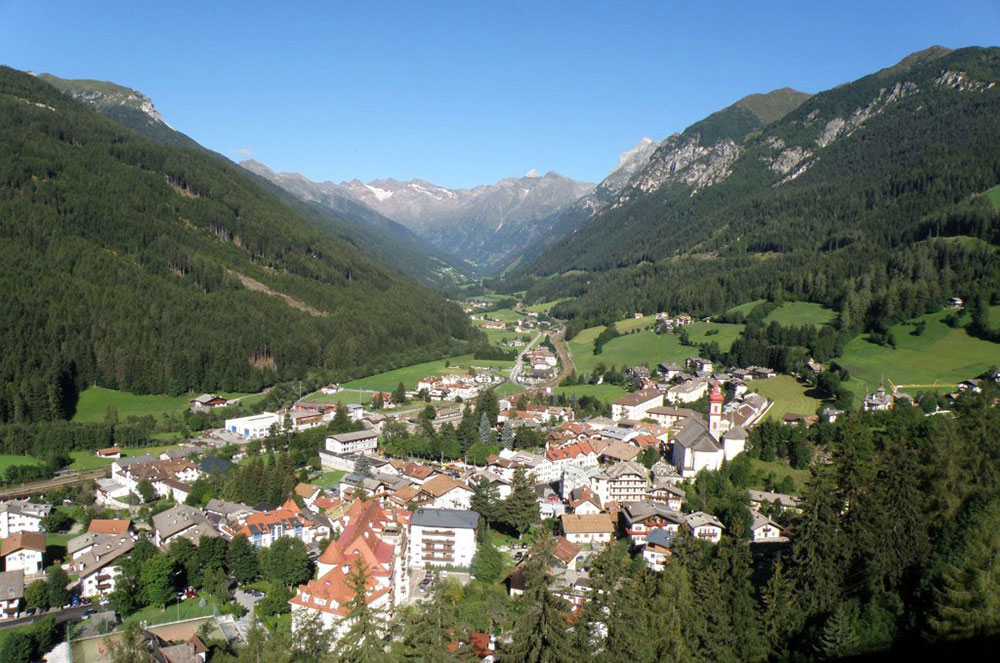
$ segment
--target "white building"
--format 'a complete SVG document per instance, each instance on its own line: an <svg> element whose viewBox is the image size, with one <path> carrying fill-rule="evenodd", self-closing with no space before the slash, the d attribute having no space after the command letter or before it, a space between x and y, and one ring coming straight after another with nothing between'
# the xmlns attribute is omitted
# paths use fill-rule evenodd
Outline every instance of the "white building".
<svg viewBox="0 0 1000 663"><path fill-rule="evenodd" d="M20 612L22 601L24 594L24 572L19 570L0 573L0 620L16 618Z"/></svg>
<svg viewBox="0 0 1000 663"><path fill-rule="evenodd" d="M713 515L698 511L687 515L685 519L685 527L695 538L715 544L720 541L723 528L722 524Z"/></svg>
<svg viewBox="0 0 1000 663"><path fill-rule="evenodd" d="M590 515L565 514L561 518L562 530L567 540L575 544L603 544L612 541L614 537L615 525L610 515L606 513Z"/></svg>
<svg viewBox="0 0 1000 663"><path fill-rule="evenodd" d="M781 527L774 521L756 511L752 511L753 522L751 526L752 540L756 542L780 541L784 540Z"/></svg>
<svg viewBox="0 0 1000 663"><path fill-rule="evenodd" d="M260 439L268 436L272 425L283 427L283 418L275 413L265 412L260 414L239 418L225 420L225 431L246 439Z"/></svg>
<svg viewBox="0 0 1000 663"><path fill-rule="evenodd" d="M665 401L672 403L691 403L697 401L707 393L708 387L708 383L706 379L696 378L674 386L668 389L665 395Z"/></svg>
<svg viewBox="0 0 1000 663"><path fill-rule="evenodd" d="M465 510L469 508L473 492L466 484L447 475L436 475L423 483L420 487L420 495L427 500L430 506L440 509Z"/></svg>
<svg viewBox="0 0 1000 663"><path fill-rule="evenodd" d="M598 496L605 507L611 502L621 504L642 500L650 486L647 469L633 461L624 461L611 466L599 473L592 476L590 488Z"/></svg>
<svg viewBox="0 0 1000 663"><path fill-rule="evenodd" d="M120 561L134 549L134 539L128 533L120 535L99 534L95 535L85 535L77 539L89 537L86 546L76 551L72 557L70 571L80 576L79 584L81 597L89 597L104 596L114 591L117 579L121 573Z"/></svg>
<svg viewBox="0 0 1000 663"><path fill-rule="evenodd" d="M470 567L476 552L477 531L479 523L479 514L470 510L419 508L411 516L409 531L409 566L419 568L429 566Z"/></svg>
<svg viewBox="0 0 1000 663"><path fill-rule="evenodd" d="M22 531L16 533L5 539L0 546L0 554L4 559L5 571L11 571L22 570L25 575L33 575L42 573L44 566L43 560L46 547L46 537L45 533Z"/></svg>
<svg viewBox="0 0 1000 663"><path fill-rule="evenodd" d="M25 531L34 532L43 531L41 521L51 510L51 506L47 504L37 504L24 500L12 500L0 504L0 538L6 538L17 532Z"/></svg>
<svg viewBox="0 0 1000 663"><path fill-rule="evenodd" d="M336 454L373 454L378 448L378 433L373 430L362 430L353 432L336 434L326 438L325 446L327 451Z"/></svg>
<svg viewBox="0 0 1000 663"><path fill-rule="evenodd" d="M649 410L663 405L663 394L656 388L646 388L627 395L612 403L611 419L615 421L623 419L641 420L646 417Z"/></svg>

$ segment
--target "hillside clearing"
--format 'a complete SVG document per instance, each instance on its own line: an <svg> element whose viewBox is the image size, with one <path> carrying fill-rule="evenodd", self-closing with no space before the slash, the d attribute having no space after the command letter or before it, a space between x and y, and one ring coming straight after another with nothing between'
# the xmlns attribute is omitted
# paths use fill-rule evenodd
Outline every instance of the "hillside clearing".
<svg viewBox="0 0 1000 663"><path fill-rule="evenodd" d="M748 383L750 390L758 393L772 400L774 404L765 418L779 420L786 413L791 412L804 415L815 414L823 401L805 394L808 388L790 375L780 375L773 378L762 380L753 380Z"/></svg>

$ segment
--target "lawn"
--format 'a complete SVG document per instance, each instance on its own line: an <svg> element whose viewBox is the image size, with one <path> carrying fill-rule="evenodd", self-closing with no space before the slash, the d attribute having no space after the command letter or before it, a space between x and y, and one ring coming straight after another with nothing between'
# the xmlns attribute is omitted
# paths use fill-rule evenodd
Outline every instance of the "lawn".
<svg viewBox="0 0 1000 663"><path fill-rule="evenodd" d="M1000 184L986 191L983 195L985 195L992 205L995 210L1000 210Z"/></svg>
<svg viewBox="0 0 1000 663"><path fill-rule="evenodd" d="M577 385L559 386L554 389L554 393L569 396L575 393L578 397L589 396L605 402L611 402L620 398L628 392L625 389L617 385L609 384L601 384L597 385Z"/></svg>
<svg viewBox="0 0 1000 663"><path fill-rule="evenodd" d="M504 322L517 322L523 320L524 316L511 309L498 309L498 310L486 313L486 317L490 319L503 321Z"/></svg>
<svg viewBox="0 0 1000 663"><path fill-rule="evenodd" d="M72 421L77 422L103 422L108 406L115 407L120 421L132 415L140 417L150 415L158 418L165 414L176 414L182 412L189 407L189 400L199 394L186 394L178 396L160 395L138 395L96 386L92 386L83 391L79 397L75 414ZM243 397L247 394L229 393L219 393L228 398ZM244 404L249 403L252 399L248 398Z"/></svg>
<svg viewBox="0 0 1000 663"><path fill-rule="evenodd" d="M797 381L794 377L786 375L780 375L773 378L762 380L754 380L749 383L750 390L758 393L772 400L774 404L768 413L767 418L772 419L780 419L787 411L807 415L816 413L817 409L821 404L821 400L806 395L807 387Z"/></svg>
<svg viewBox="0 0 1000 663"><path fill-rule="evenodd" d="M723 351L727 351L743 329L743 325L699 322L685 327L694 346L682 346L678 336L672 333L658 335L651 331L625 334L606 343L600 355L593 355L593 341L605 327L594 327L583 330L567 343L578 373L590 373L599 362L609 368L613 365L619 368L644 364L654 367L659 363L678 362L698 354L698 344L706 342L717 342ZM620 322L617 326L622 331L624 322L640 323L642 320ZM713 335L707 335L713 331L718 331ZM647 319L646 324L652 321Z"/></svg>
<svg viewBox="0 0 1000 663"><path fill-rule="evenodd" d="M68 453L70 457L73 461L68 469L79 470L83 470L101 467L110 466L114 459L102 458L97 457L95 450L81 450ZM138 456L147 454L157 456L165 450L178 448L180 444L168 444L145 447L136 447L126 448L122 450L122 456L127 457Z"/></svg>
<svg viewBox="0 0 1000 663"><path fill-rule="evenodd" d="M309 402L351 404L362 404L369 405L372 394L372 389L345 389L334 394L326 394L321 391L317 391L306 396L301 400Z"/></svg>
<svg viewBox="0 0 1000 663"><path fill-rule="evenodd" d="M731 308L728 312L741 312L745 315L747 315L758 305L767 301L763 299L758 299Z"/></svg>
<svg viewBox="0 0 1000 663"><path fill-rule="evenodd" d="M556 305L564 301L566 301L570 298L563 298L561 299L553 300L553 301L534 305L526 307L528 311L547 313Z"/></svg>
<svg viewBox="0 0 1000 663"><path fill-rule="evenodd" d="M401 381L410 390L415 390L418 381L425 376L446 374L459 371L460 367L476 366L503 369L510 369L513 365L513 361L475 359L469 354L409 366L351 381L342 385L348 389L371 389L392 392ZM446 361L450 363L450 367L445 366Z"/></svg>
<svg viewBox="0 0 1000 663"><path fill-rule="evenodd" d="M950 390L960 381L974 377L994 365L1000 365L1000 345L971 337L961 328L951 328L941 321L951 312L941 311L918 318L927 322L925 332L919 336L913 336L914 325L903 323L893 326L891 330L896 342L897 348L881 346L868 342L864 334L850 341L846 346L842 357L835 360L853 376L847 386L859 395L877 388L883 377L898 386L916 391L938 387L940 391ZM1000 316L991 309L994 321Z"/></svg>
<svg viewBox="0 0 1000 663"><path fill-rule="evenodd" d="M767 489L764 479L773 474L775 484L779 483L785 476L791 476L795 482L798 491L802 491L808 483L811 475L809 469L801 470L796 470L786 463L782 461L774 461L766 462L755 458L751 458L751 464L757 475L757 480L753 486L760 489Z"/></svg>
<svg viewBox="0 0 1000 663"><path fill-rule="evenodd" d="M185 600L162 609L151 606L142 609L126 618L125 622L136 621L144 621L150 624L159 624L213 615L215 611L215 599L205 595L206 605L203 607L199 605L201 598L199 597Z"/></svg>
<svg viewBox="0 0 1000 663"><path fill-rule="evenodd" d="M43 464L43 461L35 457L24 455L4 455L0 454L0 474L6 471L7 468L12 466L25 465L39 466Z"/></svg>
<svg viewBox="0 0 1000 663"><path fill-rule="evenodd" d="M810 324L818 326L831 323L836 317L836 312L814 303L806 302L786 302L773 311L764 318L764 323L777 322L782 325L789 326L800 326Z"/></svg>
<svg viewBox="0 0 1000 663"><path fill-rule="evenodd" d="M524 387L511 382L505 382L494 390L497 396L500 397L510 396L518 394L524 391Z"/></svg>
<svg viewBox="0 0 1000 663"><path fill-rule="evenodd" d="M338 485L343 476L347 474L346 471L336 470L327 472L321 473L319 477L311 481L312 484L322 488L331 488Z"/></svg>

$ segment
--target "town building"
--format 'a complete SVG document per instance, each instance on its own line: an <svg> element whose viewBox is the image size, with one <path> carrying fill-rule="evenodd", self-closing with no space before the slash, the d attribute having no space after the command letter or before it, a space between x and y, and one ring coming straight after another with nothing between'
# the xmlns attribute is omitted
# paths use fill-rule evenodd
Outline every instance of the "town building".
<svg viewBox="0 0 1000 663"><path fill-rule="evenodd" d="M751 526L752 541L757 542L771 542L784 540L782 528L774 521L756 511L751 511L753 519Z"/></svg>
<svg viewBox="0 0 1000 663"><path fill-rule="evenodd" d="M603 544L613 541L615 528L611 515L604 513L590 515L564 514L561 518L561 525L564 536L570 542L578 545L582 544L586 545Z"/></svg>
<svg viewBox="0 0 1000 663"><path fill-rule="evenodd" d="M620 504L642 500L649 487L648 473L644 467L633 461L627 461L615 464L594 475L590 479L590 487L600 499L602 504L606 507L611 503Z"/></svg>
<svg viewBox="0 0 1000 663"><path fill-rule="evenodd" d="M0 620L16 618L21 610L24 594L24 570L10 570L0 573Z"/></svg>
<svg viewBox="0 0 1000 663"><path fill-rule="evenodd" d="M4 560L4 567L6 571L14 571L21 570L26 575L34 575L42 573L45 567L43 561L46 548L46 535L40 532L24 531L19 531L4 539L0 545L0 555Z"/></svg>
<svg viewBox="0 0 1000 663"><path fill-rule="evenodd" d="M165 551L170 542L179 538L184 538L197 545L202 536L210 538L221 536L218 531L210 522L208 516L199 509L181 504L153 516L152 520L154 533L153 544Z"/></svg>
<svg viewBox="0 0 1000 663"><path fill-rule="evenodd" d="M639 420L645 418L649 410L663 405L663 394L655 388L646 388L627 395L613 402L611 416L612 420L630 419Z"/></svg>
<svg viewBox="0 0 1000 663"><path fill-rule="evenodd" d="M265 412L260 414L225 420L224 425L226 431L248 440L267 438L273 425L280 429L283 425L282 417L275 413Z"/></svg>
<svg viewBox="0 0 1000 663"><path fill-rule="evenodd" d="M336 454L373 454L377 450L378 442L378 433L372 430L361 430L352 432L335 434L326 438L325 445L326 451Z"/></svg>
<svg viewBox="0 0 1000 663"><path fill-rule="evenodd" d="M119 534L89 534L83 536L89 538L86 546L76 550L71 559L70 571L79 576L79 587L81 596L89 598L108 595L115 590L117 579L121 573L120 562L134 549L135 541L129 533Z"/></svg>
<svg viewBox="0 0 1000 663"><path fill-rule="evenodd" d="M722 524L712 515L699 511L686 515L684 525L686 530L695 538L715 544L719 542L724 528Z"/></svg>
<svg viewBox="0 0 1000 663"><path fill-rule="evenodd" d="M643 558L651 570L658 571L662 571L667 560L672 554L672 547L677 535L676 531L673 531L661 528L655 528L648 533L642 554Z"/></svg>
<svg viewBox="0 0 1000 663"><path fill-rule="evenodd" d="M448 567L467 568L471 566L477 547L477 534L479 523L479 513L469 510L428 508L419 508L411 515L409 530L409 566L417 568L430 567Z"/></svg>
<svg viewBox="0 0 1000 663"><path fill-rule="evenodd" d="M48 504L34 503L27 500L11 500L0 504L0 538L6 538L20 531L36 532L43 531L42 519L50 513L52 507Z"/></svg>

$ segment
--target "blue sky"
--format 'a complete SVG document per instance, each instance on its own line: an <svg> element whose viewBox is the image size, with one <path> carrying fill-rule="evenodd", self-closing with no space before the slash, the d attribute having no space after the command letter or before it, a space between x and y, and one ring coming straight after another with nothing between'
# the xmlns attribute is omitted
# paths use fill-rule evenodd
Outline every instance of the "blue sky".
<svg viewBox="0 0 1000 663"><path fill-rule="evenodd" d="M208 147L239 160L243 151L276 169L299 171L316 180L419 177L449 187L471 186L538 169L598 182L616 163L618 154L646 135L659 140L747 94L788 86L813 92L865 75L925 46L997 45L1000 39L1000 2L705 2L480 2L278 3L274 2L68 3L0 0L0 63L69 78L108 79L148 93L169 123Z"/></svg>

